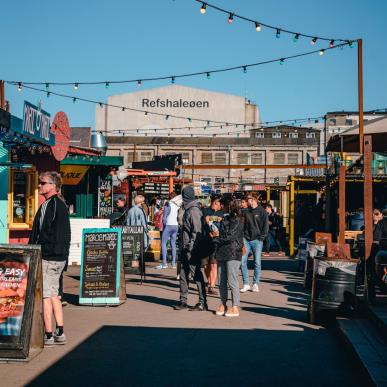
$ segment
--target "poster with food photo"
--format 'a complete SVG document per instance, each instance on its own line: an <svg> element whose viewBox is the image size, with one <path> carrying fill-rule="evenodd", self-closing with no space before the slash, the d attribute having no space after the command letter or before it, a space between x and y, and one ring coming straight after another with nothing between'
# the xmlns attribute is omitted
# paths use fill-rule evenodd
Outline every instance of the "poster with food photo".
<svg viewBox="0 0 387 387"><path fill-rule="evenodd" d="M20 333L24 310L28 277L29 263L24 256L19 262L18 258L2 256L0 259L0 336L18 336Z"/></svg>

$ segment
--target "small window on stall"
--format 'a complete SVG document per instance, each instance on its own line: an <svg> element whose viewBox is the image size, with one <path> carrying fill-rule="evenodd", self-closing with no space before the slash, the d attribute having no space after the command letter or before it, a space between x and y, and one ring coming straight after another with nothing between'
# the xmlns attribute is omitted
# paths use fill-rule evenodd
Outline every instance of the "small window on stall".
<svg viewBox="0 0 387 387"><path fill-rule="evenodd" d="M37 209L37 177L35 170L11 170L10 177L10 199L9 205L10 207L9 212L10 228L28 228L32 227L33 220Z"/></svg>

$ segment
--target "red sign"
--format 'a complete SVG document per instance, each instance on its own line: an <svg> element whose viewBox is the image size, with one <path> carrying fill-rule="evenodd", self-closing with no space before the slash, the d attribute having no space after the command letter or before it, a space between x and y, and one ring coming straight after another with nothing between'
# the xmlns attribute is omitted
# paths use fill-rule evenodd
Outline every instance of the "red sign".
<svg viewBox="0 0 387 387"><path fill-rule="evenodd" d="M55 136L55 145L51 147L52 152L55 159L59 161L63 160L66 156L69 148L70 140L70 127L69 122L67 116L64 112L58 112L55 116L51 127L51 131Z"/></svg>

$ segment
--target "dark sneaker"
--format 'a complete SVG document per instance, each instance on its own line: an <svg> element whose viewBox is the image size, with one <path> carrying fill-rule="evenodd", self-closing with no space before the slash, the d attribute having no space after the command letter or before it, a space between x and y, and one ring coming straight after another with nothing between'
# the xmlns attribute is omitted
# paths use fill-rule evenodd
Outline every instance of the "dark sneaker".
<svg viewBox="0 0 387 387"><path fill-rule="evenodd" d="M66 338L65 334L63 332L61 335L57 335L55 332L53 337L54 341L54 344L58 345L62 345L66 344L67 341Z"/></svg>
<svg viewBox="0 0 387 387"><path fill-rule="evenodd" d="M188 305L186 303L182 302L180 302L180 303L173 306L174 310L184 310L188 309Z"/></svg>
<svg viewBox="0 0 387 387"><path fill-rule="evenodd" d="M197 304L189 309L191 311L208 311L208 307L207 304L197 303Z"/></svg>
<svg viewBox="0 0 387 387"><path fill-rule="evenodd" d="M49 338L48 339L45 333L44 338L44 346L53 346L55 344L54 337L52 336Z"/></svg>

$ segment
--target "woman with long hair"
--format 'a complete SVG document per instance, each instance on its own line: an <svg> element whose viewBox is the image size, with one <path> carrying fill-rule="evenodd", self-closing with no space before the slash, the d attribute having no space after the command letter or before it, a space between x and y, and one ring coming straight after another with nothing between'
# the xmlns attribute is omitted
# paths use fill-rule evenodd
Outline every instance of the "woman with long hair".
<svg viewBox="0 0 387 387"><path fill-rule="evenodd" d="M218 233L212 233L216 247L216 258L218 265L219 286L221 303L216 312L217 316L235 317L239 317L240 294L238 276L242 258L243 238L243 224L238 203L233 199L229 197L225 197L221 199L221 205L224 212L224 218L222 219ZM231 296L232 304L231 308L227 309L228 290L228 286L231 290Z"/></svg>

